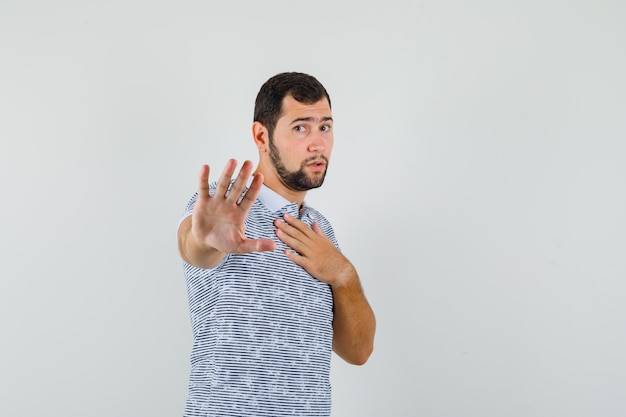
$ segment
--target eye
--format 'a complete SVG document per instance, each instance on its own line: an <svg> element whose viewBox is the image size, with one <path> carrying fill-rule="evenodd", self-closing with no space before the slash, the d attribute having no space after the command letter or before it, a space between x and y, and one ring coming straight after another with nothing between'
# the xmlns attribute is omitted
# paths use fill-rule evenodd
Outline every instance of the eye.
<svg viewBox="0 0 626 417"><path fill-rule="evenodd" d="M300 125L293 127L294 132L299 133L306 133L307 130L305 126L301 125Z"/></svg>
<svg viewBox="0 0 626 417"><path fill-rule="evenodd" d="M322 125L320 129L321 131L326 132L330 131L332 127L333 126L327 125Z"/></svg>

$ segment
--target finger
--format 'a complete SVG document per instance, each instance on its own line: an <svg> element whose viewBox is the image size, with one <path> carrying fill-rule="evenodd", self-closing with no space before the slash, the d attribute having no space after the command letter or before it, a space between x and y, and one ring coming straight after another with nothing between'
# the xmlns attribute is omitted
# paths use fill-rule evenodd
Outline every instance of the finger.
<svg viewBox="0 0 626 417"><path fill-rule="evenodd" d="M209 186L208 182L209 174L210 169L208 165L202 165L199 175L198 194L198 200L205 200L209 198Z"/></svg>
<svg viewBox="0 0 626 417"><path fill-rule="evenodd" d="M237 176L230 189L227 199L228 202L235 204L239 199L243 191L246 186L247 182L252 170L252 162L247 160L243 164Z"/></svg>
<svg viewBox="0 0 626 417"><path fill-rule="evenodd" d="M293 216L287 213L285 213L283 217L286 223L302 234L307 235L310 230L311 230L309 226L300 220Z"/></svg>
<svg viewBox="0 0 626 417"><path fill-rule="evenodd" d="M256 239L251 241L254 242L255 250L255 251L259 252L266 251L272 251L276 249L276 243L273 241L269 239Z"/></svg>
<svg viewBox="0 0 626 417"><path fill-rule="evenodd" d="M302 234L294 228L279 219L275 220L275 225L277 228L275 233L277 237L290 248L300 253L301 253L307 249L301 239L302 238Z"/></svg>
<svg viewBox="0 0 626 417"><path fill-rule="evenodd" d="M297 253L290 250L285 250L284 252L287 257L293 262L297 265L302 267L306 270L307 259L303 256Z"/></svg>
<svg viewBox="0 0 626 417"><path fill-rule="evenodd" d="M263 184L264 178L262 174L258 173L258 174L254 175L253 179L241 202L240 201L240 206L244 211L248 211L254 202L257 198Z"/></svg>
<svg viewBox="0 0 626 417"><path fill-rule="evenodd" d="M294 217L288 214L284 214L282 219L278 219L275 223L276 227L282 231L285 235L297 241L304 242L311 239L313 233L308 225Z"/></svg>
<svg viewBox="0 0 626 417"><path fill-rule="evenodd" d="M312 226L312 230L318 235L328 239L328 238L324 232L319 225L320 224L316 221L315 221Z"/></svg>
<svg viewBox="0 0 626 417"><path fill-rule="evenodd" d="M246 239L238 248L237 252L242 253L272 251L276 249L276 243L269 239Z"/></svg>
<svg viewBox="0 0 626 417"><path fill-rule="evenodd" d="M216 191L214 196L225 197L226 194L230 186L232 176L236 167L237 163L236 159L229 159L226 164L222 173L217 183Z"/></svg>

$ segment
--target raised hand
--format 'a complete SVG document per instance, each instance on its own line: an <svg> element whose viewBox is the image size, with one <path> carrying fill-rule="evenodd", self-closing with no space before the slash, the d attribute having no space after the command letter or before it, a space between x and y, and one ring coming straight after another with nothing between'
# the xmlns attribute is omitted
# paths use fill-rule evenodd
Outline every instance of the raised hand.
<svg viewBox="0 0 626 417"><path fill-rule="evenodd" d="M229 159L218 181L216 190L213 196L209 196L209 168L207 164L201 168L198 190L199 194L192 216L192 233L195 240L224 253L244 253L256 251L266 251L275 249L275 243L268 239L248 239L245 234L245 219L263 184L263 178L261 174L255 176L246 194L241 198L252 169L252 162L245 161L231 188L230 186L232 177L237 163L234 159Z"/></svg>
<svg viewBox="0 0 626 417"><path fill-rule="evenodd" d="M248 239L245 234L245 223L246 217L263 184L263 176L259 174L255 175L245 195L241 197L252 171L252 162L245 161L231 187L230 184L238 161L230 159L227 163L217 183L217 187L213 196L209 196L209 177L210 169L208 165L202 166L199 177L198 196L191 217L191 226L185 224L181 225L179 244L181 256L193 265L205 268L214 267L228 253L245 253L257 251L273 251L277 245L270 239Z"/></svg>

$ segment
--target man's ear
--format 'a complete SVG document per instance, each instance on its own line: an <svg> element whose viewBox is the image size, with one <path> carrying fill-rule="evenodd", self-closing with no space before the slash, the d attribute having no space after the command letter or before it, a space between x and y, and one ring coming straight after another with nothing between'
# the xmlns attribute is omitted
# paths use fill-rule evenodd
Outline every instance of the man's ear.
<svg viewBox="0 0 626 417"><path fill-rule="evenodd" d="M252 126L252 130L253 138L259 152L267 152L269 144L269 134L267 129L261 122L255 121Z"/></svg>

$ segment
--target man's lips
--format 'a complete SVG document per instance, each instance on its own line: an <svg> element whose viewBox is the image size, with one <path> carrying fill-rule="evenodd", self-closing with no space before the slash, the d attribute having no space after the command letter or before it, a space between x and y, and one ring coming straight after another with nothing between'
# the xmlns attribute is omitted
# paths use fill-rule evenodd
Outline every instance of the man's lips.
<svg viewBox="0 0 626 417"><path fill-rule="evenodd" d="M325 169L326 165L326 161L322 159L317 159L307 164L308 165L306 166L315 171L322 171Z"/></svg>

